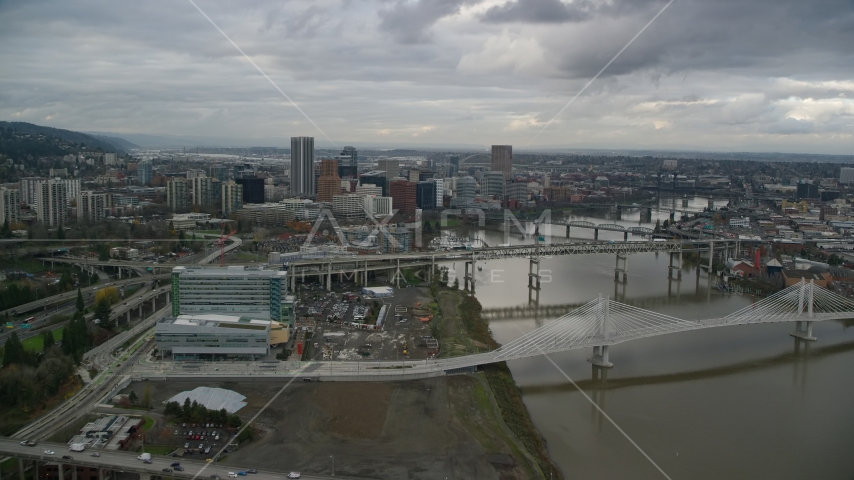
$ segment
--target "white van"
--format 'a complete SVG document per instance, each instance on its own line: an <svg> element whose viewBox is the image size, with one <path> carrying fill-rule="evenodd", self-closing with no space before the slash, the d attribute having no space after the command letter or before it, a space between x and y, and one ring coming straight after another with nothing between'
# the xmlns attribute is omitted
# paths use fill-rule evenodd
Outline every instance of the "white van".
<svg viewBox="0 0 854 480"><path fill-rule="evenodd" d="M230 478L237 478L237 473L233 472L228 472L227 476Z"/></svg>

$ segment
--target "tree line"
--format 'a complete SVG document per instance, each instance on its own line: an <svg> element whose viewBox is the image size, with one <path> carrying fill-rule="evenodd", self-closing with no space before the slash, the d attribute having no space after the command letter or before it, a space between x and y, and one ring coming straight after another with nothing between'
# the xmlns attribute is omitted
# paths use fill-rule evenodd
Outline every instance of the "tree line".
<svg viewBox="0 0 854 480"><path fill-rule="evenodd" d="M182 422L203 423L208 422L225 425L236 428L242 424L240 418L234 414L230 414L224 409L217 410L209 409L195 401L190 402L190 398L186 398L183 404L183 406L176 401L166 403L164 410L164 415L173 417Z"/></svg>

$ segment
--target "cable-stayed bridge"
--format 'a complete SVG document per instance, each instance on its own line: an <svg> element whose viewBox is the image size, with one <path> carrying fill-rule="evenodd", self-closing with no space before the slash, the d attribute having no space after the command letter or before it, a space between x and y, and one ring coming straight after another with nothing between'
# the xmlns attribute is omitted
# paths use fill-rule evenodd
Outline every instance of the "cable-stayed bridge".
<svg viewBox="0 0 854 480"><path fill-rule="evenodd" d="M737 325L790 322L796 325L791 335L806 341L816 340L812 333L812 322L854 318L854 301L815 285L802 281L760 301L724 317L696 320L686 320L618 302L602 296L492 351L458 357L427 360L378 361L286 362L254 362L229 365L222 362L183 365L179 362L135 366L132 375L139 378L204 377L243 377L250 375L263 378L302 376L343 380L379 381L429 377L470 370L481 365L579 349L591 348L593 353L588 361L600 367L611 367L608 350L614 345L633 340L694 330Z"/></svg>

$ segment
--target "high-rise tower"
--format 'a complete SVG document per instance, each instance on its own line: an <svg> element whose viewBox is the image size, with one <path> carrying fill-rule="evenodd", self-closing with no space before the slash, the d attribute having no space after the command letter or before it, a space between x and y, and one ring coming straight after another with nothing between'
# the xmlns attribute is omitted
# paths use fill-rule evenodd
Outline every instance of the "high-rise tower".
<svg viewBox="0 0 854 480"><path fill-rule="evenodd" d="M503 173L505 181L511 179L512 165L512 145L492 145L491 156L491 167L492 171L499 171Z"/></svg>
<svg viewBox="0 0 854 480"><path fill-rule="evenodd" d="M308 197L312 197L316 195L315 186L314 163L315 158L313 137L291 137L291 153L290 192L292 196Z"/></svg>

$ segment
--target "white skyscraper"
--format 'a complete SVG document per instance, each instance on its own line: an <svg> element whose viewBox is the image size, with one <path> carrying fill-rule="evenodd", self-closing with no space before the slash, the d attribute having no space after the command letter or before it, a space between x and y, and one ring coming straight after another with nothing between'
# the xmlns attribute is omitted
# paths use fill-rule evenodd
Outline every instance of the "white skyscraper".
<svg viewBox="0 0 854 480"><path fill-rule="evenodd" d="M52 227L64 227L67 222L67 209L68 199L65 186L62 181L51 180L38 183L36 194L36 205L37 217L45 226Z"/></svg>
<svg viewBox="0 0 854 480"><path fill-rule="evenodd" d="M291 152L290 193L292 196L307 197L312 197L316 195L315 185L314 162L315 158L313 137L291 137Z"/></svg>

